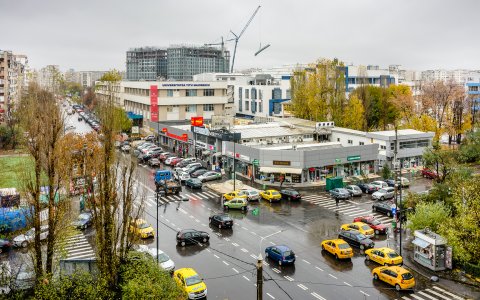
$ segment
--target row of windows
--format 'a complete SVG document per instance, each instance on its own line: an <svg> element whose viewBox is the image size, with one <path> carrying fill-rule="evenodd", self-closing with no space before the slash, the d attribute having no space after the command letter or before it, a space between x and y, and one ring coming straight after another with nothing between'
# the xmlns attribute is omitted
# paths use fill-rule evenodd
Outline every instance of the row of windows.
<svg viewBox="0 0 480 300"><path fill-rule="evenodd" d="M251 112L253 113L257 112L257 107L259 113L263 113L263 103L261 100L260 103L256 103L256 101L252 101L250 105L250 101L245 101L245 110L248 111L249 111L251 107ZM243 101L239 100L239 110L241 113L242 109L242 102Z"/></svg>
<svg viewBox="0 0 480 300"><path fill-rule="evenodd" d="M131 88L125 87L125 93L130 94L144 96L148 96L150 95L150 91L151 90L147 89Z"/></svg>
<svg viewBox="0 0 480 300"><path fill-rule="evenodd" d="M185 108L185 112L188 112L192 113L197 111L196 106L197 105L187 105ZM203 111L214 111L214 104L203 104ZM167 112L173 112L178 110L179 105L171 105L167 106Z"/></svg>
<svg viewBox="0 0 480 300"><path fill-rule="evenodd" d="M179 96L179 89L168 89L167 92L167 97L175 97ZM186 91L186 96L189 97L197 96L197 90L195 89L189 89L187 90ZM214 96L215 92L214 93L214 89L203 89L203 96Z"/></svg>
<svg viewBox="0 0 480 300"><path fill-rule="evenodd" d="M428 147L429 143L429 141L427 140L418 140L414 141L410 141L400 142L400 149L413 148L419 148Z"/></svg>

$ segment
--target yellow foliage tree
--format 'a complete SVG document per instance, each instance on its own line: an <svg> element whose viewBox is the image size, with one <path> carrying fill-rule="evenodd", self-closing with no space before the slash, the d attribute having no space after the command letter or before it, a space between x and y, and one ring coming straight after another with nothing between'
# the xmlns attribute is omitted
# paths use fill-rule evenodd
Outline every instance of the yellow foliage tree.
<svg viewBox="0 0 480 300"><path fill-rule="evenodd" d="M349 100L344 112L344 122L343 126L353 129L358 130L363 130L364 126L365 118L365 110L362 102L356 95L352 95Z"/></svg>

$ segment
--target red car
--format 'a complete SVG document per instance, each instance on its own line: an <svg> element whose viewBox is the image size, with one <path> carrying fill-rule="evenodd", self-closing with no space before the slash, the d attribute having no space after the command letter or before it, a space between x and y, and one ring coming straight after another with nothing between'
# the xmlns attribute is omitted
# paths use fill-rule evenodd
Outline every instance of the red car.
<svg viewBox="0 0 480 300"><path fill-rule="evenodd" d="M368 224L374 231L376 235L381 234L387 234L388 228L385 224L380 223L374 216L362 216L354 218L353 222L362 222Z"/></svg>
<svg viewBox="0 0 480 300"><path fill-rule="evenodd" d="M435 171L430 170L430 169L429 169L426 168L422 169L421 173L423 177L430 179L436 179L438 177Z"/></svg>
<svg viewBox="0 0 480 300"><path fill-rule="evenodd" d="M183 160L182 158L175 158L174 160L173 158L170 165L172 166L176 166L179 162Z"/></svg>

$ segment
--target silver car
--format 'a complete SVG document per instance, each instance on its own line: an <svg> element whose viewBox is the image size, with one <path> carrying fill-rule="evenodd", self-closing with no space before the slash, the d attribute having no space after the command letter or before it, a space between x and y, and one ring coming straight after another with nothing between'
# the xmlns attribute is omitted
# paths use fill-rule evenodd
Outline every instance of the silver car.
<svg viewBox="0 0 480 300"><path fill-rule="evenodd" d="M392 187L386 187L377 191L372 194L372 199L377 200L382 200L389 199L394 197L394 188Z"/></svg>
<svg viewBox="0 0 480 300"><path fill-rule="evenodd" d="M260 195L258 191L252 190L246 190L247 198L248 201L259 201L260 199Z"/></svg>
<svg viewBox="0 0 480 300"><path fill-rule="evenodd" d="M358 186L354 185L349 185L344 188L353 196L356 197L356 196L360 196L361 197L363 193L361 189Z"/></svg>
<svg viewBox="0 0 480 300"><path fill-rule="evenodd" d="M209 171L199 176L198 179L202 181L203 182L215 180L223 178L221 177L223 176L219 173L214 171Z"/></svg>
<svg viewBox="0 0 480 300"><path fill-rule="evenodd" d="M25 234L21 234L17 236L13 239L13 245L17 247L22 247L24 248L34 241L35 237L35 228L30 228ZM47 238L48 234L48 225L42 225L40 229L41 230L40 235L40 240L44 240Z"/></svg>

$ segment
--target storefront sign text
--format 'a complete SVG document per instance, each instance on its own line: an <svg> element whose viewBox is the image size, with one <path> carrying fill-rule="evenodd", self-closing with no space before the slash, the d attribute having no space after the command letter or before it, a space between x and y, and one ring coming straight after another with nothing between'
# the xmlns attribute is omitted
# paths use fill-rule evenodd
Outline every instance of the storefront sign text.
<svg viewBox="0 0 480 300"><path fill-rule="evenodd" d="M290 166L291 164L291 162L289 161L280 161L274 160L273 163L273 165L284 166Z"/></svg>
<svg viewBox="0 0 480 300"><path fill-rule="evenodd" d="M357 156L349 156L347 157L347 161L356 161L361 159L361 156L359 155L355 155Z"/></svg>
<svg viewBox="0 0 480 300"><path fill-rule="evenodd" d="M208 128L200 127L193 127L193 132L204 135L208 136L210 133L209 129Z"/></svg>
<svg viewBox="0 0 480 300"><path fill-rule="evenodd" d="M166 133L166 134L168 137L183 141L188 141L188 136L187 134L183 134L182 136L177 135L167 132Z"/></svg>

